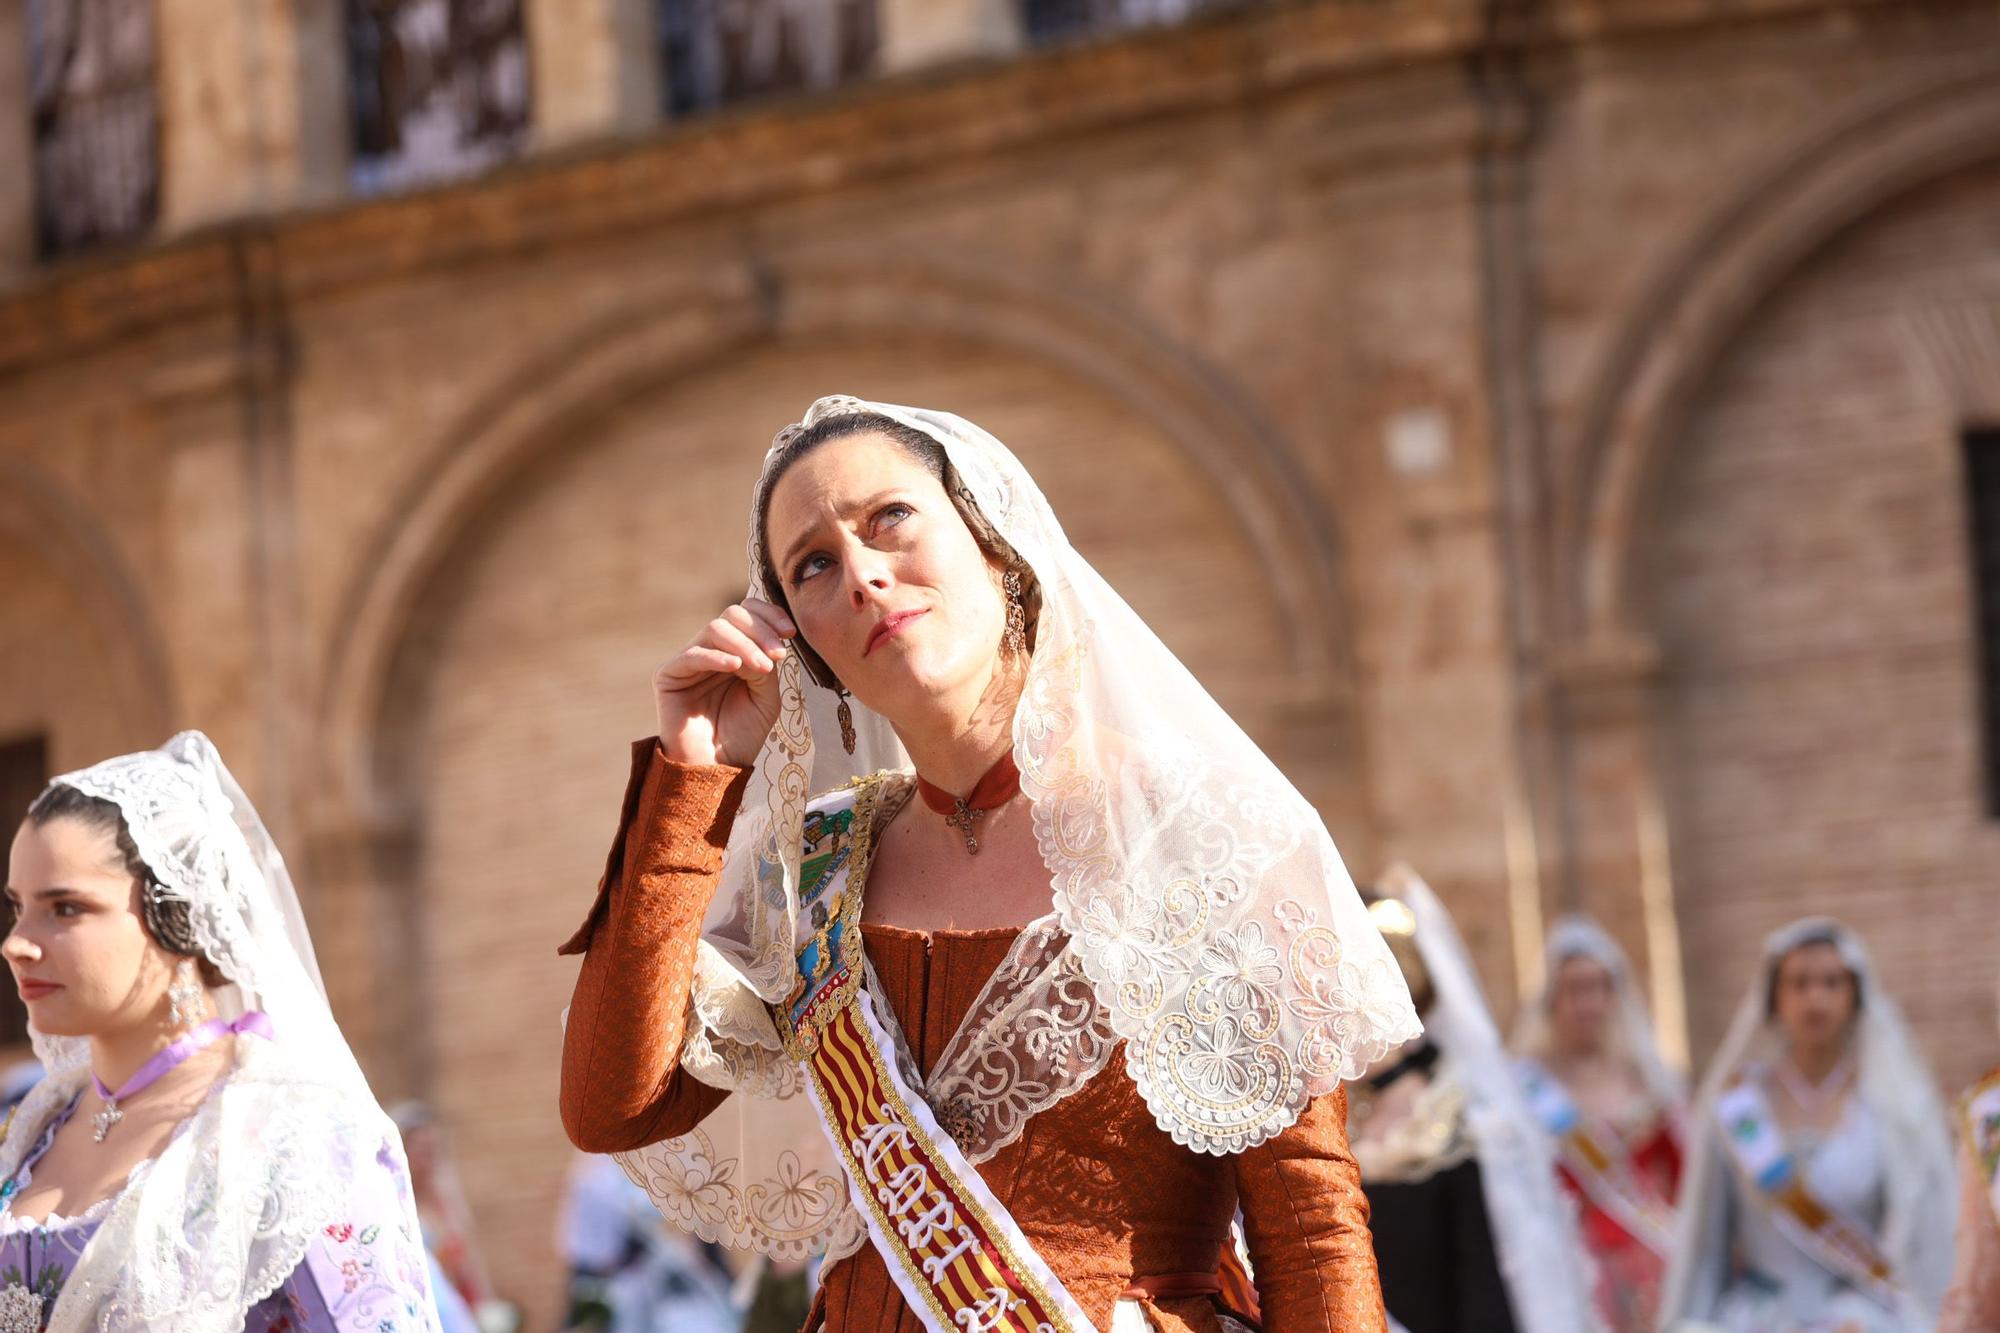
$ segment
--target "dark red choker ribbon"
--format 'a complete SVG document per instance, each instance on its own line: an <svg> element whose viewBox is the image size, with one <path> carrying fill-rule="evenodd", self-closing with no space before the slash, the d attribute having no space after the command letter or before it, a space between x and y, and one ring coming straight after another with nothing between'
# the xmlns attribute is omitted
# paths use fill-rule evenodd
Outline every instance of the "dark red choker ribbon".
<svg viewBox="0 0 2000 1333"><path fill-rule="evenodd" d="M944 816L947 824L961 832L965 840L968 853L977 855L980 845L974 830L977 821L988 811L1003 805L1015 797L1020 791L1020 775L1010 748L979 781L969 796L960 798L928 781L919 774L916 779L917 789L926 806L936 813Z"/></svg>

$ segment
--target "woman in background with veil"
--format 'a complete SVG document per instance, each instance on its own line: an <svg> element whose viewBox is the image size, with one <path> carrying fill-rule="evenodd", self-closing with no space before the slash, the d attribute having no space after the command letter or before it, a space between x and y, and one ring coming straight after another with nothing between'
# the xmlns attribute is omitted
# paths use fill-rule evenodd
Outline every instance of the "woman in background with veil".
<svg viewBox="0 0 2000 1333"><path fill-rule="evenodd" d="M566 951L587 952L566 1027L563 1120L579 1148L616 1152L669 1219L703 1237L789 1259L828 1255L812 1327L933 1333L1150 1328L1214 1333L1235 1323L1217 1267L1240 1204L1265 1321L1274 1329L1380 1330L1383 1318L1358 1182L1345 1145L1342 1083L1417 1031L1407 994L1316 813L1070 544L1033 480L998 439L945 412L825 398L773 442L751 507L751 595L719 616L655 678L660 734L636 745L620 832L591 916Z"/></svg>
<svg viewBox="0 0 2000 1333"><path fill-rule="evenodd" d="M1575 1225L1574 1212L1557 1181L1553 1143L1531 1114L1492 1019L1472 961L1444 904L1413 870L1398 864L1363 895L1411 985L1425 1027L1423 1037L1372 1068L1352 1092L1351 1138L1373 1212L1374 1237L1389 1313L1412 1333L1597 1333L1602 1327L1591 1300L1591 1267Z"/></svg>
<svg viewBox="0 0 2000 1333"><path fill-rule="evenodd" d="M1601 927L1585 916L1568 916L1551 928L1544 951L1547 983L1521 1013L1513 1042L1529 1104L1556 1144L1560 1172L1566 1187L1582 1208L1581 1227L1585 1244L1597 1267L1597 1304L1608 1325L1621 1333L1651 1333L1657 1317L1659 1291L1672 1250L1674 1207L1681 1165L1685 1086L1661 1057L1644 1001L1624 952Z"/></svg>
<svg viewBox="0 0 2000 1333"><path fill-rule="evenodd" d="M1775 931L1764 943L1759 966L1701 1089L1689 1121L1689 1149L1675 1253L1663 1300L1662 1327L1745 1333L1931 1333L1952 1262L1954 1171L1952 1144L1936 1086L1895 1003L1881 987L1858 935L1830 918L1806 918Z"/></svg>
<svg viewBox="0 0 2000 1333"><path fill-rule="evenodd" d="M28 1008L31 1037L48 1074L17 1109L0 1145L0 1330L243 1330L436 1330L437 1323L399 1138L373 1097L329 1010L295 891L263 824L205 735L185 731L160 749L123 756L57 779L33 802L13 844L6 892L13 918L3 951Z"/></svg>

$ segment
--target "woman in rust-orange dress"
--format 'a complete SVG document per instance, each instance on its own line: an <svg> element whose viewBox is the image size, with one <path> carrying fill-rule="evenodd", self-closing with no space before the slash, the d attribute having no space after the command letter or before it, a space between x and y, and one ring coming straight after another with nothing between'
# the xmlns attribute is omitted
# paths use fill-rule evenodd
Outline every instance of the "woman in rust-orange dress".
<svg viewBox="0 0 2000 1333"><path fill-rule="evenodd" d="M1340 1085L1418 1031L1402 980L1314 811L1069 544L1033 481L998 440L947 413L824 398L773 443L753 504L752 595L713 621L655 676L660 732L636 745L617 835L594 906L565 951L584 955L563 1049L562 1120L579 1148L615 1153L670 1220L698 1235L785 1259L827 1255L809 1327L886 1333L1230 1328L1380 1330L1386 1327Z"/></svg>

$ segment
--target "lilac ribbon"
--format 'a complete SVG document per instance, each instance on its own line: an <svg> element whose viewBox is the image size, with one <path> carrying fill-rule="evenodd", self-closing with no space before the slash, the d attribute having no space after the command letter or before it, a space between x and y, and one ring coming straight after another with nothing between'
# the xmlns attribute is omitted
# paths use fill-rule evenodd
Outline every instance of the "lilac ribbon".
<svg viewBox="0 0 2000 1333"><path fill-rule="evenodd" d="M108 1103L122 1102L143 1090L164 1075L225 1035L250 1034L272 1040L275 1031L268 1014L252 1010L233 1022L217 1017L194 1029L154 1055L114 1094L93 1071L92 1079L99 1097Z"/></svg>

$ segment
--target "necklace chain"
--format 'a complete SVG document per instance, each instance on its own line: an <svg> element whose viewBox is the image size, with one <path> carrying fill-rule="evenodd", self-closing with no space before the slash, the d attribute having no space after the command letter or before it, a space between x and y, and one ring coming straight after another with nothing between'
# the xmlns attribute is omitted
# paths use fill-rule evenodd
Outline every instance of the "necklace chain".
<svg viewBox="0 0 2000 1333"><path fill-rule="evenodd" d="M1787 1058L1777 1063L1777 1076L1795 1103L1809 1115L1818 1116L1824 1113L1835 1098L1845 1091L1849 1081L1853 1063L1851 1054L1843 1056L1820 1082L1814 1084Z"/></svg>

